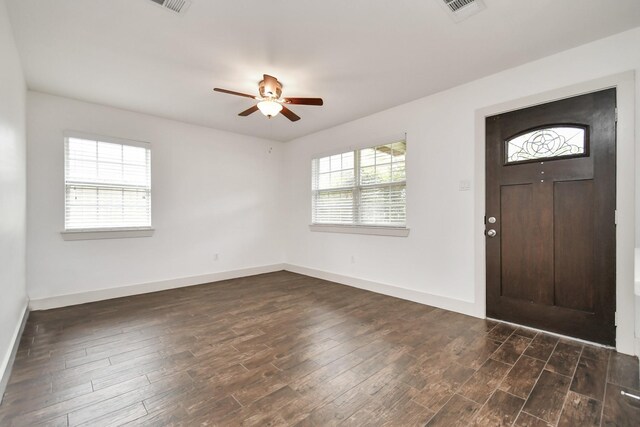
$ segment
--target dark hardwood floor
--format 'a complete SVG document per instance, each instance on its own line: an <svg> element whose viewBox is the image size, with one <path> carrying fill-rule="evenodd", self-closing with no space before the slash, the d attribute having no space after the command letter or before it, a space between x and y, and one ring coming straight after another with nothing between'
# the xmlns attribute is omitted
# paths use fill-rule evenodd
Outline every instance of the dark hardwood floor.
<svg viewBox="0 0 640 427"><path fill-rule="evenodd" d="M222 425L281 426L380 425L407 426L510 425L523 426L640 426L640 403L621 396L620 390L639 393L638 360L615 352L430 307L287 272L281 272L30 314L10 381L0 408L0 426L13 426Z"/></svg>

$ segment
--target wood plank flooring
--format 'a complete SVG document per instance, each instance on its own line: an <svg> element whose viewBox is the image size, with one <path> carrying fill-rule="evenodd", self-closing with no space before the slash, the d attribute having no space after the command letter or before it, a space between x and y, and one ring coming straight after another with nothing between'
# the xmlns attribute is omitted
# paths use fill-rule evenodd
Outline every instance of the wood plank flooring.
<svg viewBox="0 0 640 427"><path fill-rule="evenodd" d="M640 404L620 395L621 390L639 394L638 360L602 348L587 346L541 334L287 272L277 272L263 275L47 311L30 313L10 381L0 408L0 426L116 426L120 425L151 426L181 425L254 426L425 426L640 426Z"/></svg>

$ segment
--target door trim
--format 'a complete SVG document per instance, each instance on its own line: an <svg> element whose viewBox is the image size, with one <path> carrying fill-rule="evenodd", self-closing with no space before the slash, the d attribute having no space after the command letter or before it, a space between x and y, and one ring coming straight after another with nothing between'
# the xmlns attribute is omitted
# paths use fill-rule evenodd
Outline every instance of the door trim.
<svg viewBox="0 0 640 427"><path fill-rule="evenodd" d="M526 97L513 100L476 110L475 115L475 132L474 215L475 300L480 310L479 317L486 317L486 280L485 225L483 220L485 213L485 117L611 88L616 88L618 115L617 140L616 203L618 218L616 233L616 300L617 314L616 347L619 352L631 355L635 354L635 295L634 291L635 233L635 180L635 164L636 160L635 139L635 71L630 71Z"/></svg>

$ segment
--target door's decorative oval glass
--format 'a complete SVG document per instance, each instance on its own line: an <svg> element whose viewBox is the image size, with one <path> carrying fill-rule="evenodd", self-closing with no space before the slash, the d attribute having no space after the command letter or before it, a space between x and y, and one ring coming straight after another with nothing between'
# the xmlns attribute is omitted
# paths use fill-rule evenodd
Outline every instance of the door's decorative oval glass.
<svg viewBox="0 0 640 427"><path fill-rule="evenodd" d="M565 126L556 126L538 129L516 136L506 141L506 163L508 164L566 157L575 157L587 154L586 132L586 128L583 127L563 125Z"/></svg>

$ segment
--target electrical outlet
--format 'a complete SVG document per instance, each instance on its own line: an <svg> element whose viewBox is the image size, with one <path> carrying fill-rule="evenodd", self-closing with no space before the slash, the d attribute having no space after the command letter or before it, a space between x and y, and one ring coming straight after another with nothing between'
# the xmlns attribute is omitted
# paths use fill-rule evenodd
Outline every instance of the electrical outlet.
<svg viewBox="0 0 640 427"><path fill-rule="evenodd" d="M469 191L471 186L471 184L469 180L461 180L459 183L459 191Z"/></svg>
<svg viewBox="0 0 640 427"><path fill-rule="evenodd" d="M352 255L351 258L351 263L354 264L355 264L356 260L355 262L355 256Z"/></svg>
<svg viewBox="0 0 640 427"><path fill-rule="evenodd" d="M219 255L220 254L216 253L214 255L214 261L218 261L219 259Z"/></svg>

